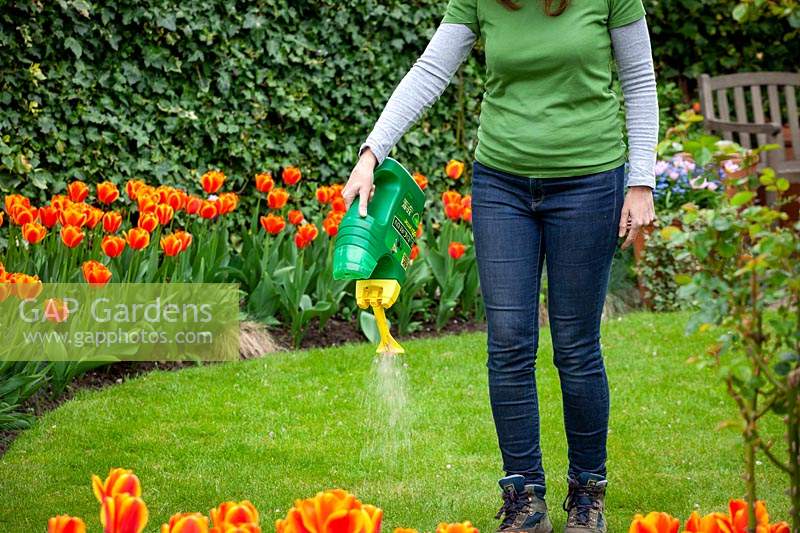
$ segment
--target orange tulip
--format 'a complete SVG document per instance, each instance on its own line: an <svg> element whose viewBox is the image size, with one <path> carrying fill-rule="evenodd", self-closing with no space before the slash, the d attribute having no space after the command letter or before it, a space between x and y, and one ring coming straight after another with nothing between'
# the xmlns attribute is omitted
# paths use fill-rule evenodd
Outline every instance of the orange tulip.
<svg viewBox="0 0 800 533"><path fill-rule="evenodd" d="M124 239L117 236L107 235L102 239L101 248L106 255L111 258L117 258L124 250L126 243Z"/></svg>
<svg viewBox="0 0 800 533"><path fill-rule="evenodd" d="M4 216L3 212L0 212L0 226L2 226L4 221Z"/></svg>
<svg viewBox="0 0 800 533"><path fill-rule="evenodd" d="M463 173L465 166L463 162L455 160L450 160L445 168L446 175L452 179L459 179Z"/></svg>
<svg viewBox="0 0 800 533"><path fill-rule="evenodd" d="M403 528L397 527L399 528L395 528L393 533L418 533L418 530L413 528Z"/></svg>
<svg viewBox="0 0 800 533"><path fill-rule="evenodd" d="M13 285L14 293L17 297L23 300L36 298L42 292L42 283L37 275L29 275L20 273L16 273L9 276L6 281L12 285Z"/></svg>
<svg viewBox="0 0 800 533"><path fill-rule="evenodd" d="M410 256L411 261L416 260L419 255L419 249L418 245L414 244L411 249Z"/></svg>
<svg viewBox="0 0 800 533"><path fill-rule="evenodd" d="M103 227L105 232L110 233L116 233L121 226L122 222L122 217L119 212L113 211L108 211L103 216Z"/></svg>
<svg viewBox="0 0 800 533"><path fill-rule="evenodd" d="M22 228L22 234L24 239L31 244L36 244L43 240L47 233L45 227L37 223L32 222L25 224Z"/></svg>
<svg viewBox="0 0 800 533"><path fill-rule="evenodd" d="M428 185L428 181L427 177L420 173L417 172L413 174L413 178L416 183L419 187L422 190L426 189Z"/></svg>
<svg viewBox="0 0 800 533"><path fill-rule="evenodd" d="M113 497L119 494L128 494L136 497L141 496L141 485L139 480L132 470L120 468L111 468L105 480L101 480L97 475L92 475L92 487L95 496L100 503L103 503L107 497Z"/></svg>
<svg viewBox="0 0 800 533"><path fill-rule="evenodd" d="M328 215L323 222L323 228L330 237L335 236L338 232L338 228L344 215L343 213L331 211Z"/></svg>
<svg viewBox="0 0 800 533"><path fill-rule="evenodd" d="M254 505L248 499L240 502L225 502L210 511L211 518L215 531L226 532L232 526L238 526L248 524L259 525L259 514Z"/></svg>
<svg viewBox="0 0 800 533"><path fill-rule="evenodd" d="M166 204L159 204L156 209L155 214L159 223L163 226L167 225L172 219L174 215L174 209L170 205Z"/></svg>
<svg viewBox="0 0 800 533"><path fill-rule="evenodd" d="M462 209L461 218L461 220L467 222L471 223L472 221L472 209L471 207L467 207Z"/></svg>
<svg viewBox="0 0 800 533"><path fill-rule="evenodd" d="M53 195L50 201L50 205L54 207L56 210L60 211L67 208L73 203L67 196L63 195Z"/></svg>
<svg viewBox="0 0 800 533"><path fill-rule="evenodd" d="M14 293L14 285L10 281L10 275L3 271L4 272L0 272L0 303L4 302L6 299Z"/></svg>
<svg viewBox="0 0 800 533"><path fill-rule="evenodd" d="M50 518L48 521L48 533L86 533L86 526L82 519L65 515L60 515Z"/></svg>
<svg viewBox="0 0 800 533"><path fill-rule="evenodd" d="M109 205L119 198L119 191L116 185L110 181L106 181L96 185L96 195L98 201L104 204Z"/></svg>
<svg viewBox="0 0 800 533"><path fill-rule="evenodd" d="M269 215L260 217L260 223L264 230L273 235L276 235L281 232L284 228L286 224L283 217L277 215L269 214Z"/></svg>
<svg viewBox="0 0 800 533"><path fill-rule="evenodd" d="M282 188L275 188L269 192L267 198L268 206L273 209L279 209L283 208L286 204L288 200L289 196L286 190Z"/></svg>
<svg viewBox="0 0 800 533"><path fill-rule="evenodd" d="M148 510L141 498L126 493L122 493L107 497L103 501L101 509L100 518L104 529L104 533L141 533L144 529L148 520Z"/></svg>
<svg viewBox="0 0 800 533"><path fill-rule="evenodd" d="M448 218L454 221L459 221L461 218L463 213L463 209L460 203L453 202L451 203L445 204L445 209L444 207L445 214Z"/></svg>
<svg viewBox="0 0 800 533"><path fill-rule="evenodd" d="M292 210L288 212L287 218L289 222L293 225L297 225L301 224L304 220L304 216L300 210Z"/></svg>
<svg viewBox="0 0 800 533"><path fill-rule="evenodd" d="M173 234L163 236L160 241L160 245L162 249L167 257L173 257L178 255L182 250L183 244L180 238Z"/></svg>
<svg viewBox="0 0 800 533"><path fill-rule="evenodd" d="M218 209L216 203L208 200L204 200L198 212L201 217L205 219L211 219L215 218L219 214Z"/></svg>
<svg viewBox="0 0 800 533"><path fill-rule="evenodd" d="M666 513L655 512L651 512L645 516L640 514L636 514L629 528L629 533L677 533L680 525L679 520Z"/></svg>
<svg viewBox="0 0 800 533"><path fill-rule="evenodd" d="M112 275L109 269L104 265L95 260L85 261L82 267L82 270L84 278L90 285L100 287L105 286L111 279Z"/></svg>
<svg viewBox="0 0 800 533"><path fill-rule="evenodd" d="M226 178L225 174L223 172L216 170L212 170L205 173L201 178L201 184L204 190L208 194L214 194L220 190Z"/></svg>
<svg viewBox="0 0 800 533"><path fill-rule="evenodd" d="M147 247L150 242L150 233L141 228L133 228L124 234L128 245L135 250L141 250Z"/></svg>
<svg viewBox="0 0 800 533"><path fill-rule="evenodd" d="M416 238L420 238L422 236L424 227L422 222L420 222L417 229Z"/></svg>
<svg viewBox="0 0 800 533"><path fill-rule="evenodd" d="M200 513L178 513L171 517L168 524L161 525L161 533L209 533L208 519Z"/></svg>
<svg viewBox="0 0 800 533"><path fill-rule="evenodd" d="M162 203L169 205L175 213L184 208L188 195L184 192L180 190L172 188L169 188L166 192Z"/></svg>
<svg viewBox="0 0 800 533"><path fill-rule="evenodd" d="M331 202L331 206L332 210L336 212L345 213L347 209L344 199L340 196L336 196Z"/></svg>
<svg viewBox="0 0 800 533"><path fill-rule="evenodd" d="M157 195L153 194L147 194L141 189L137 198L137 203L138 209L140 214L147 213L154 213L159 203Z"/></svg>
<svg viewBox="0 0 800 533"><path fill-rule="evenodd" d="M466 521L461 523L441 523L437 526L436 533L478 533L478 529L474 527L470 521Z"/></svg>
<svg viewBox="0 0 800 533"><path fill-rule="evenodd" d="M102 219L104 215L103 210L98 208L92 207L86 208L87 219L86 226L90 229L94 229L99 223Z"/></svg>
<svg viewBox="0 0 800 533"><path fill-rule="evenodd" d="M10 215L12 211L14 206L20 205L27 208L31 208L31 203L29 199L21 195L17 194L5 195L4 203L5 211Z"/></svg>
<svg viewBox="0 0 800 533"><path fill-rule="evenodd" d="M295 184L299 182L302 176L300 169L294 166L290 166L283 169L282 174L282 179L285 184L290 186Z"/></svg>
<svg viewBox="0 0 800 533"><path fill-rule="evenodd" d="M195 196L191 196L187 198L186 207L186 212L191 215L199 213L201 206L202 208L203 200L200 198Z"/></svg>
<svg viewBox="0 0 800 533"><path fill-rule="evenodd" d="M68 248L75 248L83 241L85 234L79 227L69 225L71 226L63 226L60 233L62 241Z"/></svg>
<svg viewBox="0 0 800 533"><path fill-rule="evenodd" d="M230 192L220 194L217 200L216 199L216 204L219 215L224 215L229 213L235 210L238 205L239 201L238 195L237 194Z"/></svg>
<svg viewBox="0 0 800 533"><path fill-rule="evenodd" d="M51 228L58 222L59 218L59 209L58 209L52 205L48 205L43 207L38 210L38 215L39 219L43 225L47 228Z"/></svg>
<svg viewBox="0 0 800 533"><path fill-rule="evenodd" d="M331 187L325 186L320 186L316 191L316 200L322 204L326 204L330 202L333 198L333 191Z"/></svg>
<svg viewBox="0 0 800 533"><path fill-rule="evenodd" d="M274 186L274 180L270 172L263 172L265 173L260 173L255 176L255 182L257 190L263 193L269 193Z"/></svg>
<svg viewBox="0 0 800 533"><path fill-rule="evenodd" d="M297 228L297 233L295 236L295 244L300 249L304 248L310 244L318 235L318 229L314 224L306 223Z"/></svg>
<svg viewBox="0 0 800 533"><path fill-rule="evenodd" d="M146 184L141 180L136 179L132 179L127 181L125 187L126 193L130 200L135 201L137 200L139 190Z"/></svg>
<svg viewBox="0 0 800 533"><path fill-rule="evenodd" d="M60 212L60 221L63 226L73 226L79 228L83 227L86 224L88 217L86 210L81 207L85 204L74 204L65 209Z"/></svg>
<svg viewBox="0 0 800 533"><path fill-rule="evenodd" d="M275 521L277 533L379 533L383 515L382 510L370 505L364 505L352 495L342 490L336 489L318 493L314 498L296 501L293 508L289 511L285 519Z"/></svg>
<svg viewBox="0 0 800 533"><path fill-rule="evenodd" d="M82 202L88 197L89 191L88 186L83 182L78 180L70 183L67 187L67 192L71 201L78 203Z"/></svg>
<svg viewBox="0 0 800 533"><path fill-rule="evenodd" d="M464 254L466 249L465 245L459 242L451 242L448 248L448 252L451 257L456 260L460 259Z"/></svg>
<svg viewBox="0 0 800 533"><path fill-rule="evenodd" d="M442 201L445 206L452 203L456 203L460 205L461 201L462 201L462 197L460 193L454 190L447 190L442 195Z"/></svg>
<svg viewBox="0 0 800 533"><path fill-rule="evenodd" d="M733 528L729 516L723 513L712 513L701 518L696 512L693 512L685 526L684 533L733 533Z"/></svg>
<svg viewBox="0 0 800 533"><path fill-rule="evenodd" d="M155 230L159 223L159 219L157 215L153 213L140 213L137 225L137 227L143 229L149 233Z"/></svg>
<svg viewBox="0 0 800 533"><path fill-rule="evenodd" d="M181 252L185 251L191 245L193 238L191 234L185 231L178 231L174 233L175 237L181 241Z"/></svg>
<svg viewBox="0 0 800 533"><path fill-rule="evenodd" d="M13 206L10 214L10 218L16 225L21 226L36 221L38 217L38 210L35 208L29 207L19 204L14 206Z"/></svg>

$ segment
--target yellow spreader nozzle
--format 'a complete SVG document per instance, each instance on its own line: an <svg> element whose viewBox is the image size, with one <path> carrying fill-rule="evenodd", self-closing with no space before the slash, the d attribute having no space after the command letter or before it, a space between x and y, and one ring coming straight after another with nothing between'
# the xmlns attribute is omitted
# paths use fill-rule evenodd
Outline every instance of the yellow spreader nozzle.
<svg viewBox="0 0 800 533"><path fill-rule="evenodd" d="M363 309L371 307L373 311L381 338L375 353L390 354L401 354L406 352L401 345L392 337L386 319L384 310L389 308L395 303L400 292L400 285L397 280L387 279L356 280L356 297L357 305Z"/></svg>

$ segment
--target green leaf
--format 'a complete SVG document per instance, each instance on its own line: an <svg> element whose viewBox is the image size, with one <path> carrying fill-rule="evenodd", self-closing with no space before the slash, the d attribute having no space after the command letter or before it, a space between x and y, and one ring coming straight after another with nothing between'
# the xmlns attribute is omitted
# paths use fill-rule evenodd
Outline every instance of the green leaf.
<svg viewBox="0 0 800 533"><path fill-rule="evenodd" d="M748 203L756 197L756 193L752 191L740 191L735 194L730 200L730 204L735 207L738 207Z"/></svg>
<svg viewBox="0 0 800 533"><path fill-rule="evenodd" d="M64 46L73 52L76 58L80 59L82 55L82 47L80 43L73 37L69 37L64 40Z"/></svg>

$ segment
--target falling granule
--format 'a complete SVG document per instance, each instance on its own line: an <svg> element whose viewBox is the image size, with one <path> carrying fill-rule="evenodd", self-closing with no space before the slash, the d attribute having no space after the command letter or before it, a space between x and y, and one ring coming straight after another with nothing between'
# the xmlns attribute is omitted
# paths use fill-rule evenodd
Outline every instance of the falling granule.
<svg viewBox="0 0 800 533"><path fill-rule="evenodd" d="M362 453L362 460L374 461L378 458L386 466L393 466L407 457L411 447L412 412L409 406L407 366L403 356L378 354L374 359L370 376L370 385L367 395L367 411L372 413L370 419L370 442L365 443Z"/></svg>

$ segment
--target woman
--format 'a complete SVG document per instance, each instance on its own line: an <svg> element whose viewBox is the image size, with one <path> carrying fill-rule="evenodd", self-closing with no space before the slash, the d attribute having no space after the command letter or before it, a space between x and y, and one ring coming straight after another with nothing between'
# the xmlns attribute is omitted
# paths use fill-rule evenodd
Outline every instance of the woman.
<svg viewBox="0 0 800 533"><path fill-rule="evenodd" d="M490 400L506 476L499 483L503 492L500 532L548 533L553 531L545 502L545 480L539 443L539 417L534 367L538 340L538 298L542 268L546 263L550 330L562 390L569 463L567 497L563 506L567 512L566 533L605 532L606 448L609 408L609 390L601 352L599 328L612 259L619 237L627 236L622 246L628 246L642 227L654 220L653 198L655 150L658 128L658 106L649 37L641 0L550 0L450 0L442 22L423 54L396 89L360 151L360 157L343 191L348 207L358 195L360 212L363 216L372 190L372 172L413 122L443 91L479 37L485 43L486 75L472 185L473 231L480 280L488 321L488 363ZM629 176L625 183L626 153L617 97L612 90L612 58L616 64L625 102L629 147Z"/></svg>

